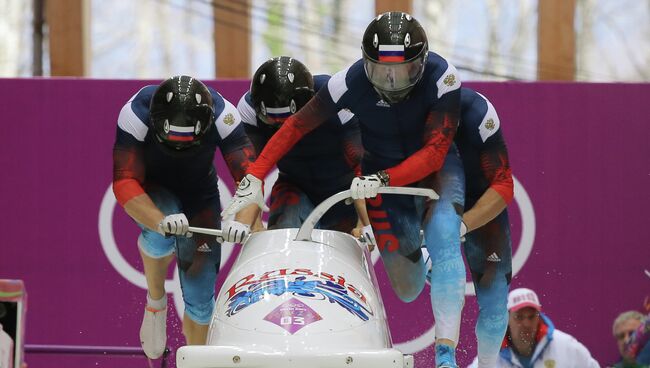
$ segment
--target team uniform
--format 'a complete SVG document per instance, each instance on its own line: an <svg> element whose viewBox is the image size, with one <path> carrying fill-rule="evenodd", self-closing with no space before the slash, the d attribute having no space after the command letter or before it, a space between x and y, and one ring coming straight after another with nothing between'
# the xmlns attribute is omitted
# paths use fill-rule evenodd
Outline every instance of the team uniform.
<svg viewBox="0 0 650 368"><path fill-rule="evenodd" d="M459 228L464 199L464 178L462 164L452 141L457 128L460 105L460 83L454 67L439 55L429 52L423 59L426 63L421 79L410 92L408 99L401 102L389 104L380 97L366 76L362 59L334 75L306 106L290 118L271 140L273 144L265 150L247 172L258 178L263 177L286 151L302 137L342 109L348 109L359 118L364 154L361 167L364 174L384 170L390 174L390 186L423 185L435 189L441 198L426 206L423 200L397 196L380 196L367 200L368 212L382 256L395 290L403 300L412 301L421 291L424 285L425 268L421 255L419 229L423 227L428 248L433 260L433 285L431 295L436 322L436 337L457 341L464 296L465 270L460 249Z"/></svg>
<svg viewBox="0 0 650 368"><path fill-rule="evenodd" d="M510 224L507 211L503 210L499 215L485 225L474 230L465 235L464 247L475 288L480 311L476 327L476 333L479 344L479 356L496 355L500 347L500 342L507 328L508 322L507 299L512 270L511 263L511 245ZM465 192L465 211L471 209L488 188L492 188L508 203L513 199L513 182L505 143L500 126L500 120L493 105L483 96L473 90L463 87L461 91L461 118L455 141L461 156L465 174L466 185Z"/></svg>
<svg viewBox="0 0 650 368"><path fill-rule="evenodd" d="M349 189L349 184L358 172L362 150L358 119L349 110L340 110L337 114L309 133L288 152L277 164L279 175L271 193L271 200L268 229L300 227L313 208L331 195ZM251 92L247 92L239 101L238 108L247 134L253 143L257 152L261 152L271 137L278 131L277 127L272 126L264 122L257 116L251 96ZM356 213L354 207L340 203L325 213L318 226L322 228L350 232L356 224ZM315 91L319 90L326 85L330 77L326 75L317 75L313 77Z"/></svg>
<svg viewBox="0 0 650 368"><path fill-rule="evenodd" d="M568 334L556 329L550 319L545 314L540 314L539 326L535 337L536 343L535 349L530 359L525 359L514 352L510 344L507 336L502 340L502 344L496 366L498 368L545 368L550 367L583 368L595 368L600 367L598 363L590 354L587 348L573 337ZM476 358L468 368L474 368L478 365Z"/></svg>
<svg viewBox="0 0 650 368"><path fill-rule="evenodd" d="M217 147L221 151L233 177L240 181L249 162L254 161L254 150L245 132L237 109L214 90L209 89L213 102L215 121L206 124L215 124L206 131L200 145L171 154L156 139L150 117L150 102L157 86L146 86L134 95L123 107L119 116L114 151L113 188L118 201L123 206L131 199L145 192L165 215L180 213L186 214L191 226L221 228L220 205L217 174L213 164L214 157ZM192 320L200 324L208 324L214 307L214 287L220 261L220 247L214 236L195 234L190 238L182 236L164 236L139 224L142 230L137 242L140 249L151 258L161 258L176 252L180 271L180 278L185 304L185 311ZM165 126L171 140L182 142L190 139L194 129L173 126Z"/></svg>

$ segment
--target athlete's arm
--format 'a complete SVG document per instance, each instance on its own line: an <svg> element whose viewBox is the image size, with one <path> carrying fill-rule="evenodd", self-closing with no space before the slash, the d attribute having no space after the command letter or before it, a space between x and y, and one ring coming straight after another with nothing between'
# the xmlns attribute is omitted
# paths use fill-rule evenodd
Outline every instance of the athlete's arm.
<svg viewBox="0 0 650 368"><path fill-rule="evenodd" d="M264 230L264 228L261 222L261 212L256 204L254 204L249 206L238 212L235 216L235 220L241 223L246 224L250 226L253 232Z"/></svg>
<svg viewBox="0 0 650 368"><path fill-rule="evenodd" d="M224 138L220 147L222 154L231 174L237 185L245 175L246 170L255 159L256 155L256 151L249 137L246 133L245 123L241 123L237 122L238 126ZM256 219L260 217L259 208L253 205L245 208L234 216L235 221L251 226L255 223Z"/></svg>
<svg viewBox="0 0 650 368"><path fill-rule="evenodd" d="M500 132L487 139L489 143L480 153L481 161L481 169L484 176L491 182L490 187L486 190L473 207L463 214L463 220L469 231L476 229L484 225L493 219L502 212L514 197L514 189L512 175L509 163L507 150L502 136Z"/></svg>
<svg viewBox="0 0 650 368"><path fill-rule="evenodd" d="M357 227L361 227L370 225L370 222L367 210L365 199L356 199L358 200L354 200L354 206L358 215L358 218Z"/></svg>
<svg viewBox="0 0 650 368"><path fill-rule="evenodd" d="M460 88L447 93L439 100L439 104L427 116L424 133L424 146L416 152L396 166L385 170L389 176L389 185L394 186L403 186L416 182L437 171L442 167L445 157L457 131L460 112Z"/></svg>
<svg viewBox="0 0 650 368"><path fill-rule="evenodd" d="M244 123L245 132L248 137L253 145L255 150L256 154L258 154L263 151L264 147L265 147L268 140L259 127Z"/></svg>
<svg viewBox="0 0 650 368"><path fill-rule="evenodd" d="M244 136L239 138L235 143L238 147L231 151L222 148L222 153L225 161L234 180L237 182L241 181L245 174L247 169L255 160L256 155L254 148L248 137Z"/></svg>
<svg viewBox="0 0 650 368"><path fill-rule="evenodd" d="M347 164L354 172L356 176L361 176L361 160L363 156L364 150L362 143L360 131L357 118L355 116L354 120L346 123L343 133L343 142L344 156Z"/></svg>
<svg viewBox="0 0 650 368"><path fill-rule="evenodd" d="M142 186L144 179L144 165L142 161L142 155L141 150L138 146L125 147L116 143L113 150L113 190L118 202L125 210L129 216L139 223L154 231L158 231L158 224L162 221L165 216L156 206L144 190Z"/></svg>

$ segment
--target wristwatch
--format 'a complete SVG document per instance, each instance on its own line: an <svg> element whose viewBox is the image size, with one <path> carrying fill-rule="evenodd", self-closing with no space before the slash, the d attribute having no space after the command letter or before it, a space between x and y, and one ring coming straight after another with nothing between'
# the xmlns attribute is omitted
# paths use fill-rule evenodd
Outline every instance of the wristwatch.
<svg viewBox="0 0 650 368"><path fill-rule="evenodd" d="M376 173L376 174L379 178L381 182L382 186L388 186L390 181L390 178L389 174L384 170L382 170Z"/></svg>

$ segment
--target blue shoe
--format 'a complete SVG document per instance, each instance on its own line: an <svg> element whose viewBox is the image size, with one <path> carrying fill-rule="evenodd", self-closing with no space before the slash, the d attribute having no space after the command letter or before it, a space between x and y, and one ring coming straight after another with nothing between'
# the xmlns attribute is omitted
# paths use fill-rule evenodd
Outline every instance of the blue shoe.
<svg viewBox="0 0 650 368"><path fill-rule="evenodd" d="M435 360L437 368L459 368L456 363L455 354L455 349L448 345L440 344L435 344Z"/></svg>

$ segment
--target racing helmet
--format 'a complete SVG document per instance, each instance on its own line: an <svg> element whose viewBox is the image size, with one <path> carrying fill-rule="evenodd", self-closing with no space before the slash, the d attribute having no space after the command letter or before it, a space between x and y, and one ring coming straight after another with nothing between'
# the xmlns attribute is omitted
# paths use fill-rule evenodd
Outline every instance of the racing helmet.
<svg viewBox="0 0 650 368"><path fill-rule="evenodd" d="M365 31L362 42L362 51L366 75L382 99L389 103L395 103L405 100L415 85L422 77L427 60L428 44L426 33L418 21L408 14L403 12L387 12L378 16L370 23Z"/></svg>
<svg viewBox="0 0 650 368"><path fill-rule="evenodd" d="M251 86L251 98L258 118L267 124L278 128L286 119L304 106L314 95L314 83L312 75L305 65L296 59L285 56L280 56L268 60L261 65L254 74Z"/></svg>
<svg viewBox="0 0 650 368"><path fill-rule="evenodd" d="M190 76L180 75L168 79L162 82L155 91L150 102L150 116L155 136L158 142L173 152L179 152L200 145L202 139L214 121L214 111L212 95L206 86L200 81Z"/></svg>

